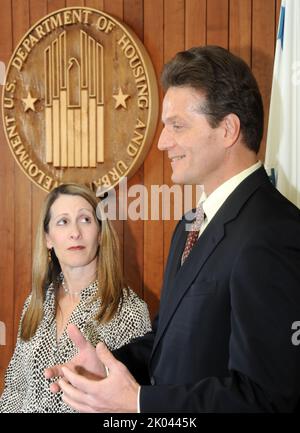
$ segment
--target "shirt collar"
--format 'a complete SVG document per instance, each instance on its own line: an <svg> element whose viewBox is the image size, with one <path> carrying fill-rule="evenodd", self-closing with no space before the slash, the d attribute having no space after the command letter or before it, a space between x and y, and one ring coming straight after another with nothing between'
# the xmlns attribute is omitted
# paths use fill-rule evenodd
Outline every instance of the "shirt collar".
<svg viewBox="0 0 300 433"><path fill-rule="evenodd" d="M259 160L258 162L249 167L226 181L215 190L207 197L204 190L201 196L199 203L203 202L203 207L206 218L206 225L209 223L222 205L229 196L245 178L261 167L262 164Z"/></svg>

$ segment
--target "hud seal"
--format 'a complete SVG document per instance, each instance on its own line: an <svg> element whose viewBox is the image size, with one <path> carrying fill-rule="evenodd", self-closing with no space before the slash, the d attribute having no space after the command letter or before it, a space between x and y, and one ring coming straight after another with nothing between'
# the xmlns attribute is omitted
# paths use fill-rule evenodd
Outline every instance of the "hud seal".
<svg viewBox="0 0 300 433"><path fill-rule="evenodd" d="M109 189L118 184L121 178L133 175L144 159L154 135L158 113L158 94L156 78L150 59L144 47L137 37L127 26L108 14L90 8L74 7L59 10L48 15L36 23L25 35L16 48L8 66L2 104L4 129L12 153L21 168L36 185L47 191L61 183L76 182L88 184L95 189L102 188Z"/></svg>

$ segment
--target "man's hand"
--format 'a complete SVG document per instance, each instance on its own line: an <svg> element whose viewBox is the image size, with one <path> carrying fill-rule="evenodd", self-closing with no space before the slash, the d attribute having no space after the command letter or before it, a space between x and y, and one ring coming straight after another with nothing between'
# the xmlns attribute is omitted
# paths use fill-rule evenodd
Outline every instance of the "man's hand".
<svg viewBox="0 0 300 433"><path fill-rule="evenodd" d="M96 351L100 363L106 365L109 370L108 377L102 380L95 380L83 376L72 370L66 366L62 367L63 374L64 378L59 380L59 386L63 393L63 401L70 406L80 412L137 412L137 398L139 386L124 364L116 360L111 353L103 343L98 343Z"/></svg>
<svg viewBox="0 0 300 433"><path fill-rule="evenodd" d="M95 348L86 340L76 326L72 324L69 324L67 330L68 334L70 338L77 347L80 352L70 361L63 365L56 365L45 370L44 374L47 379L49 379L53 377L64 376L63 367L67 367L69 371L78 372L76 373L94 380L98 380L106 377L106 371L104 366L97 356ZM58 382L50 384L50 390L54 393L58 392L60 389Z"/></svg>

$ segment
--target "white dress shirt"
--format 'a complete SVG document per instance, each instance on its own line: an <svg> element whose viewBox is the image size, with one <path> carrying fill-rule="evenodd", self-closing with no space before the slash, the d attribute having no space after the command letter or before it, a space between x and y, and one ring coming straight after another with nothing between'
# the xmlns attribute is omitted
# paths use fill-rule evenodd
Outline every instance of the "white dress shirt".
<svg viewBox="0 0 300 433"><path fill-rule="evenodd" d="M204 190L200 198L199 203L203 202L203 207L205 215L205 218L200 230L199 237L204 231L209 223L226 200L229 196L238 186L243 180L259 168L260 168L262 164L259 160L258 162L229 179L221 185L216 189L207 197Z"/></svg>

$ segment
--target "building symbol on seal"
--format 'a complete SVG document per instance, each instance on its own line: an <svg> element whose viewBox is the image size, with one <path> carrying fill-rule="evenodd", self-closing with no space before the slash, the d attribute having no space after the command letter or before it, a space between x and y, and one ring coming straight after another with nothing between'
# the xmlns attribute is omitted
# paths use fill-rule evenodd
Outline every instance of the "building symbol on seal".
<svg viewBox="0 0 300 433"><path fill-rule="evenodd" d="M64 30L44 51L45 93L45 117L46 139L46 162L56 167L96 167L96 163L104 163L104 83L103 46L86 33L80 29L80 59L73 56L67 57L67 34Z"/></svg>

